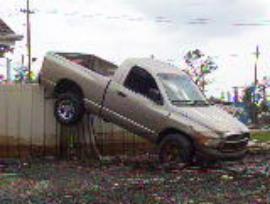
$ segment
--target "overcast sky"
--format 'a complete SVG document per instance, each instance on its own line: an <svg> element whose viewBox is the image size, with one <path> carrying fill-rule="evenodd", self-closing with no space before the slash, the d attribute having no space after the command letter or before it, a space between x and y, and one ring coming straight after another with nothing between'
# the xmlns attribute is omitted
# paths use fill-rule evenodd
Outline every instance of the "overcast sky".
<svg viewBox="0 0 270 204"><path fill-rule="evenodd" d="M210 77L215 81L209 88L209 94L220 95L221 90L231 90L231 86L246 86L253 78L255 56L253 54L258 43L262 52L259 63L259 77L261 78L265 75L270 75L270 39L269 35L270 27L270 0L264 0L147 0L141 1L133 0L31 0L32 8L36 13L32 15L33 57L38 57L39 61L35 65L35 69L38 70L44 54L50 50L92 53L119 64L128 57L147 57L153 54L156 58L173 63L178 66L183 66L183 56L187 51L198 48L207 54L213 57L220 68ZM18 34L25 34L25 16L20 13L20 8L24 8L25 0L0 0L0 15ZM25 52L25 41L17 44L14 59L14 63L20 60L20 55Z"/></svg>

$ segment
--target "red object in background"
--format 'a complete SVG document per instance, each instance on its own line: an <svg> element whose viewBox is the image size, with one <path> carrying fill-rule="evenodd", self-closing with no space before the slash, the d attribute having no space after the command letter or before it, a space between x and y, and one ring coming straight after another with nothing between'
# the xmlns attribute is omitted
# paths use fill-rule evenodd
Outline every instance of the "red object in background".
<svg viewBox="0 0 270 204"><path fill-rule="evenodd" d="M0 74L0 81L3 81L5 79L4 75Z"/></svg>

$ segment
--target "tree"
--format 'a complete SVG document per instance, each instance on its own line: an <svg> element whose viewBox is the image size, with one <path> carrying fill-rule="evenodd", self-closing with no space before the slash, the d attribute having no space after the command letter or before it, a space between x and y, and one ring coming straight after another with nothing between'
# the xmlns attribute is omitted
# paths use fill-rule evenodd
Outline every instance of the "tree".
<svg viewBox="0 0 270 204"><path fill-rule="evenodd" d="M243 99L243 102L247 104L251 104L253 100L253 94L252 93L253 91L251 86L247 87L244 89Z"/></svg>
<svg viewBox="0 0 270 204"><path fill-rule="evenodd" d="M269 88L269 79L268 81L266 77L264 77L263 81L259 82L258 85L255 86L254 84L249 86L244 89L243 102L248 106L250 114L252 117L254 123L257 123L258 121L258 114L265 113L269 112L268 101L267 103L266 92L266 88Z"/></svg>
<svg viewBox="0 0 270 204"><path fill-rule="evenodd" d="M206 79L207 74L208 75L218 68L218 67L215 63L212 57L208 56L205 55L201 50L197 49L196 50L190 51L184 56L185 63L189 66L184 70L188 75L190 75L194 82L204 91L205 91L205 86L212 82Z"/></svg>
<svg viewBox="0 0 270 204"><path fill-rule="evenodd" d="M258 111L258 107L256 103L254 103L254 99L255 89L254 84L253 86L249 86L244 89L243 101L246 105L247 106L249 115L252 119L253 124L256 124L258 120L257 115Z"/></svg>

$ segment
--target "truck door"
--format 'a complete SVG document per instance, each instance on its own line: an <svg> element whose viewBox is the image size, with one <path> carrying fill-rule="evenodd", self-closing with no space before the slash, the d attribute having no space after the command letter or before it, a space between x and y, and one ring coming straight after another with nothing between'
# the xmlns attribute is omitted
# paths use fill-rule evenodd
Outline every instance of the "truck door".
<svg viewBox="0 0 270 204"><path fill-rule="evenodd" d="M160 90L153 76L148 72L144 69L136 66L131 69L123 85L121 85L115 82L111 82L110 87L106 95L104 107L102 112L102 116L107 119L137 134L150 137L148 139L154 139L158 132L162 129L169 114L169 113L164 106L163 101Z"/></svg>

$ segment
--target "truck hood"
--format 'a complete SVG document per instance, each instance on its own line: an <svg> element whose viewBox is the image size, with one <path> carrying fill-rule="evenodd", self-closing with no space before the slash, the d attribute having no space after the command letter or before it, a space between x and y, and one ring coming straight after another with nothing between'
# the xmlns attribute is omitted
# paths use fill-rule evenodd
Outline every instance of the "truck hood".
<svg viewBox="0 0 270 204"><path fill-rule="evenodd" d="M237 119L225 111L215 106L203 106L199 107L190 106L186 107L174 107L174 111L181 115L181 117L184 117L194 122L194 123L209 129L213 131L221 133L238 134L249 132L248 128L242 123Z"/></svg>

